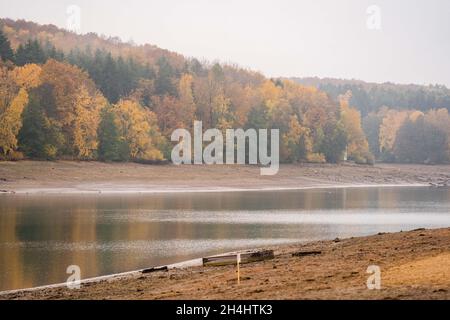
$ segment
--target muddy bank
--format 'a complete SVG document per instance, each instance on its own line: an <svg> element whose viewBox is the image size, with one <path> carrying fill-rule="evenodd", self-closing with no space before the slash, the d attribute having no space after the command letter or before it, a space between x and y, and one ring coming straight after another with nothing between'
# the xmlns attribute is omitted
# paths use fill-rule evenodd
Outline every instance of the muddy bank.
<svg viewBox="0 0 450 320"><path fill-rule="evenodd" d="M336 165L316 165L312 164L294 165L282 165L278 174L274 176L261 176L258 166L196 166L192 165L182 166L166 165L156 166L128 163L109 164L96 162L77 162L65 161L49 162L21 161L19 162L0 162L0 193L111 193L115 192L128 193L151 192L208 191L252 190L269 189L288 189L335 186L382 185L425 185L450 183L450 166L400 165L379 164L375 166L361 166L348 164Z"/></svg>
<svg viewBox="0 0 450 320"><path fill-rule="evenodd" d="M271 260L246 264L241 266L241 284L237 285L236 266L208 267L192 267L185 269L174 269L148 273L137 273L124 278L104 280L87 284L76 290L69 290L65 288L50 288L28 292L19 292L0 296L0 299L450 299L450 228L434 230L419 230L387 234L382 234L366 237L314 242L308 244L271 247L275 252L275 258ZM366 283L369 276L366 272L369 265L378 265L381 271L381 290L368 290Z"/></svg>

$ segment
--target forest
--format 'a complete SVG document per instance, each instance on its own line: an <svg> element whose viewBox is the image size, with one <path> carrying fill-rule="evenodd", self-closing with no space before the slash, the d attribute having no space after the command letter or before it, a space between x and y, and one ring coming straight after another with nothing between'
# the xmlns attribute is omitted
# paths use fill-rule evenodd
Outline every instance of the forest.
<svg viewBox="0 0 450 320"><path fill-rule="evenodd" d="M363 128L369 144L371 152L377 160L387 162L420 163L447 163L449 159L449 152L450 120L448 112L450 111L450 90L444 86L440 85L421 86L412 84L402 85L389 83L377 84L354 80L307 78L291 78L297 83L315 87L335 98L348 92L352 93L348 103L355 106L362 115Z"/></svg>
<svg viewBox="0 0 450 320"><path fill-rule="evenodd" d="M303 162L336 163L346 159L362 164L372 164L374 160L425 163L444 163L450 160L450 119L448 114L449 100L441 95L430 103L390 106L383 105L368 108L354 99L360 92L347 88L338 94L310 85L304 85L288 79L268 79L259 73L228 64L207 62L185 57L150 45L141 46L94 34L79 35L51 26L42 26L31 22L2 19L0 23L0 158L5 160L34 159L52 160L57 159L156 162L169 160L173 144L170 140L171 133L178 128L192 129L195 120L202 121L204 128L217 128L223 131L229 128L280 129L280 161L288 163Z"/></svg>

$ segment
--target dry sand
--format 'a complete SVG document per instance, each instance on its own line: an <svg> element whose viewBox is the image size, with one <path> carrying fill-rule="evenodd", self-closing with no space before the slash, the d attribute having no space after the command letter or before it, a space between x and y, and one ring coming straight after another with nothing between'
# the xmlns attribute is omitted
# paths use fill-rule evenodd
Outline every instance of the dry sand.
<svg viewBox="0 0 450 320"><path fill-rule="evenodd" d="M120 279L113 279L82 285L80 289L70 290L66 288L50 288L26 292L18 292L7 295L0 295L0 299L450 299L450 228L437 230L420 230L388 234L381 234L367 237L315 242L309 244L274 247L275 259L262 262L249 263L241 266L241 285L236 284L236 266L208 267L195 267L135 275ZM366 272L369 265L378 265L381 271L381 290L368 290L366 283L369 276ZM291 255L300 251L320 251L320 254L298 257Z"/></svg>

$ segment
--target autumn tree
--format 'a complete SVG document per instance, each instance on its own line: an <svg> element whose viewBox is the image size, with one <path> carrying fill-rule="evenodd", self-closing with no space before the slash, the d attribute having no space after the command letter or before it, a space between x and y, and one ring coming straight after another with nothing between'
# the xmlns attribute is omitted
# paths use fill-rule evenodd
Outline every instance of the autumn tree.
<svg viewBox="0 0 450 320"><path fill-rule="evenodd" d="M312 151L312 144L310 136L310 130L299 123L296 115L292 115L289 124L289 131L282 136L282 151L281 157L283 160L291 162L306 161L310 155Z"/></svg>
<svg viewBox="0 0 450 320"><path fill-rule="evenodd" d="M127 144L129 148L129 158L135 160L140 160L157 161L163 159L163 155L157 147L160 142L161 136L157 124L157 119L155 114L149 110L144 108L134 101L128 100L121 100L119 103L113 106L113 111L116 116L116 123L122 138Z"/></svg>
<svg viewBox="0 0 450 320"><path fill-rule="evenodd" d="M196 113L197 119L203 122L204 127L214 127L215 123L222 112L225 105L227 110L231 100L226 95L224 89L225 81L225 77L222 66L216 62L205 76L197 78L193 85L194 91L194 97L197 107L197 111Z"/></svg>
<svg viewBox="0 0 450 320"><path fill-rule="evenodd" d="M15 73L2 66L0 69L0 152L2 158L14 157L21 157L17 152L18 145L17 135L22 127L22 114L24 109L28 102L28 94L25 87L21 87L19 83L16 82Z"/></svg>
<svg viewBox="0 0 450 320"><path fill-rule="evenodd" d="M102 108L106 105L106 101L96 88L93 82L86 73L76 67L50 59L43 67L41 77L42 85L48 87L54 103L48 107L46 111L48 116L52 117L62 129L66 143L64 153L71 156L81 159L87 159L95 157L95 153L97 148L97 130L100 119L100 113Z"/></svg>
<svg viewBox="0 0 450 320"><path fill-rule="evenodd" d="M0 114L0 149L2 153L2 156L6 158L9 155L14 154L18 146L17 136L22 126L22 113L26 104L28 103L28 95L25 89L21 88L18 93L5 109Z"/></svg>
<svg viewBox="0 0 450 320"><path fill-rule="evenodd" d="M16 67L12 70L11 75L17 85L27 90L38 87L41 83L41 74L42 70L41 66L34 64L28 64L21 67Z"/></svg>
<svg viewBox="0 0 450 320"><path fill-rule="evenodd" d="M193 93L193 76L188 74L184 74L180 79L178 87L178 91L179 101L181 109L180 112L180 116L183 120L185 128L192 128L195 118L196 110L196 106Z"/></svg>
<svg viewBox="0 0 450 320"><path fill-rule="evenodd" d="M382 153L384 161L385 160L393 161L394 159L393 150L398 131L408 117L408 112L406 111L389 110L383 119L380 128L379 139L380 149Z"/></svg>
<svg viewBox="0 0 450 320"><path fill-rule="evenodd" d="M212 126L220 130L224 131L233 127L234 116L231 110L231 103L230 99L223 94L219 94L215 96L212 102Z"/></svg>
<svg viewBox="0 0 450 320"><path fill-rule="evenodd" d="M291 81L283 81L283 92L284 98L288 101L302 126L306 127L310 129L310 136L312 140L314 152L317 152L322 142L325 127L335 123L338 115L338 109L335 103L324 93L313 87L308 87L299 85Z"/></svg>
<svg viewBox="0 0 450 320"><path fill-rule="evenodd" d="M77 157L83 159L94 159L98 148L97 131L100 121L101 110L106 106L106 101L103 96L97 93L93 95L91 95L86 87L81 86L75 97L75 116L73 124L73 142Z"/></svg>
<svg viewBox="0 0 450 320"><path fill-rule="evenodd" d="M340 114L341 122L345 129L347 137L347 153L348 159L353 160L358 163L373 163L373 157L370 153L368 143L363 130L361 126L361 117L360 112L355 109L349 106L349 101L351 96L351 92L346 94L348 95L340 97Z"/></svg>

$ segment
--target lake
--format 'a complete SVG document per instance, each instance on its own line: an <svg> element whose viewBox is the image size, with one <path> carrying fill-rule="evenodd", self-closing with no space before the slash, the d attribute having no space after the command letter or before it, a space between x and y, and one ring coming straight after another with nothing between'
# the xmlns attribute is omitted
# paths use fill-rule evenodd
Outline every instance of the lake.
<svg viewBox="0 0 450 320"><path fill-rule="evenodd" d="M69 275L65 273L69 265L80 265L82 278L88 278L172 263L212 254L241 249L288 243L359 236L420 228L450 227L450 188L412 187L373 187L369 188L346 188L285 191L147 194L135 195L0 195L0 291L65 282Z"/></svg>

